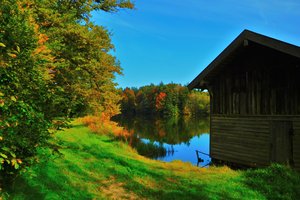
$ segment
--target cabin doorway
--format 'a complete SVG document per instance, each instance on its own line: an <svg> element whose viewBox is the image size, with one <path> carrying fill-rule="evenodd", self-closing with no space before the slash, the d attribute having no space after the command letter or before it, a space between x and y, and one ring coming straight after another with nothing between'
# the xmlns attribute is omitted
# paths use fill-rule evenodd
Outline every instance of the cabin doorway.
<svg viewBox="0 0 300 200"><path fill-rule="evenodd" d="M271 162L274 162L283 164L287 164L291 165L293 160L293 147L292 145L293 125L291 121L273 121L271 124Z"/></svg>

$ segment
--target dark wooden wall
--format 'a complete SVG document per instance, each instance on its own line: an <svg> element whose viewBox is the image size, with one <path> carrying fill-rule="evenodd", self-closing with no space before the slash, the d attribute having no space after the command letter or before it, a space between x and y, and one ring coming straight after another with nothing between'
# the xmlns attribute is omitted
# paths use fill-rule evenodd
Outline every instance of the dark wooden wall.
<svg viewBox="0 0 300 200"><path fill-rule="evenodd" d="M213 158L221 160L253 166L265 166L270 164L274 160L283 155L279 148L274 150L277 146L284 145L290 138L279 140L273 137L277 134L289 134L289 129L293 130L293 135L290 141L293 149L291 153L287 154L287 157L292 156L295 168L300 171L300 59L253 44L229 58L218 69L218 71L213 71L206 79L211 97L211 140L210 153ZM281 130L276 132L278 126Z"/></svg>
<svg viewBox="0 0 300 200"><path fill-rule="evenodd" d="M300 115L300 60L277 52L265 52L260 48L254 50L256 51L250 49L242 54L237 56L238 57L227 64L210 82L210 92L212 96L212 105L211 112L214 114L230 114L253 115ZM252 53L253 51L258 53Z"/></svg>
<svg viewBox="0 0 300 200"><path fill-rule="evenodd" d="M272 146L273 140L271 132L272 130L272 124L279 122L286 121L292 122L294 131L292 140L293 144L292 160L296 169L300 171L300 116L249 116L233 115L230 117L226 115L211 115L211 126L210 153L212 158L250 166L268 166L272 161Z"/></svg>
<svg viewBox="0 0 300 200"><path fill-rule="evenodd" d="M253 166L264 166L269 164L269 129L268 122L259 120L260 119L245 117L233 117L217 116L213 115L211 118L210 153L213 158L230 162Z"/></svg>
<svg viewBox="0 0 300 200"><path fill-rule="evenodd" d="M300 171L300 119L297 119L297 122L295 119L293 126L294 131L293 142L293 157L295 166L294 166L296 170Z"/></svg>

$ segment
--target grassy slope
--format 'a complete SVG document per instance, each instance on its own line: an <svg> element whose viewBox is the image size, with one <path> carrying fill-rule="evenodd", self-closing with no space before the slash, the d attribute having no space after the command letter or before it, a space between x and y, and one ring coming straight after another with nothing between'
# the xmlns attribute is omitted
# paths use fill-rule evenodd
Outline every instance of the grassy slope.
<svg viewBox="0 0 300 200"><path fill-rule="evenodd" d="M72 128L56 134L57 138L61 140L62 147L61 151L63 155L47 162L41 162L36 166L32 168L24 175L17 180L12 190L7 192L12 199L265 199L276 190L281 191L279 187L281 182L277 185L263 188L266 184L264 180L269 178L266 173L259 171L248 172L234 171L226 167L212 167L208 169L201 169L179 161L171 163L166 163L147 159L139 155L129 147L106 136L101 136L93 134L87 128L80 125L77 125ZM294 199L296 194L299 188L293 188L289 190L285 190L278 195L284 199ZM300 183L298 175L294 181L296 185ZM255 182L259 182L258 186Z"/></svg>

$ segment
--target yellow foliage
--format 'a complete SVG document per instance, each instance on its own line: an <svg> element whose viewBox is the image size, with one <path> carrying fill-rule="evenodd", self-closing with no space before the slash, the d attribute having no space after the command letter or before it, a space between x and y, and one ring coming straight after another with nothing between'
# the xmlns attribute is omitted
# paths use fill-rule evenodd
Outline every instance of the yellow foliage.
<svg viewBox="0 0 300 200"><path fill-rule="evenodd" d="M39 34L38 39L38 44L43 44L49 39L47 35L45 34Z"/></svg>
<svg viewBox="0 0 300 200"><path fill-rule="evenodd" d="M80 123L81 121L85 126L89 127L91 131L98 134L111 135L118 138L125 139L127 140L132 134L132 132L130 132L125 129L117 124L117 123L110 120L110 117L109 117L104 114L99 115L101 116L87 116L79 119Z"/></svg>

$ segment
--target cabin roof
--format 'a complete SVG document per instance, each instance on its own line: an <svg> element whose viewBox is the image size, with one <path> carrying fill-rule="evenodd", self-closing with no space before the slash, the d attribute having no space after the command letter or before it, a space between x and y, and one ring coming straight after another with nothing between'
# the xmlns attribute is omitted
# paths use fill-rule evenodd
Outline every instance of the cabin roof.
<svg viewBox="0 0 300 200"><path fill-rule="evenodd" d="M300 59L300 47L278 40L273 38L256 33L248 30L245 30L234 40L201 72L188 86L189 89L199 88L200 89L207 89L206 83L205 79L209 76L213 76L217 73L219 68L226 67L226 63L228 63L228 60L231 60L238 56L239 53L242 52L243 47L248 46L249 42L257 44L277 51L285 54L293 56Z"/></svg>

